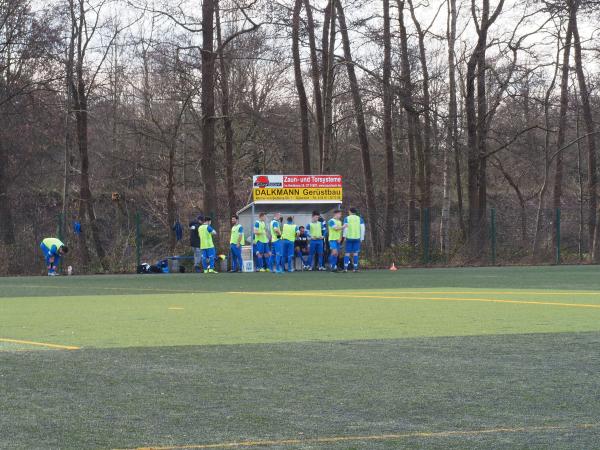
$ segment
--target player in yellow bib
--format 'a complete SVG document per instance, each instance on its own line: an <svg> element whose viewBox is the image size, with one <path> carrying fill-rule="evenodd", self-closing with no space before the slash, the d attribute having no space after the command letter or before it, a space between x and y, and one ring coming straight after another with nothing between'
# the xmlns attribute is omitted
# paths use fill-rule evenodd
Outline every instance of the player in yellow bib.
<svg viewBox="0 0 600 450"><path fill-rule="evenodd" d="M320 213L317 211L313 211L312 216L312 220L306 227L309 237L309 246L310 250L309 257L309 270L313 270L313 265L315 261L315 256L318 256L318 271L325 270L323 265L324 243L325 234L323 228L323 224L320 220Z"/></svg>
<svg viewBox="0 0 600 450"><path fill-rule="evenodd" d="M344 221L346 242L345 240L344 272L348 272L348 267L352 257L353 272L357 272L359 264L359 255L361 247L361 242L364 238L364 227L365 227L363 218L359 216L356 208L350 208L349 214Z"/></svg>
<svg viewBox="0 0 600 450"><path fill-rule="evenodd" d="M271 237L271 256L269 260L269 267L272 272L278 272L281 267L282 261L282 242L281 238L282 234L281 219L282 221L281 214L278 212L274 214L273 219L269 224L270 231Z"/></svg>
<svg viewBox="0 0 600 450"><path fill-rule="evenodd" d="M331 272L337 272L338 257L341 246L342 235L344 227L341 220L342 214L341 210L335 210L333 213L333 217L327 222L328 230L328 239L330 250L329 263Z"/></svg>
<svg viewBox="0 0 600 450"><path fill-rule="evenodd" d="M283 225L281 234L282 242L282 247L283 261L287 263L287 272L293 272L294 270L293 265L295 241L299 231L298 227L294 224L294 220L292 216L288 216L286 223ZM277 270L279 274L282 270Z"/></svg>
<svg viewBox="0 0 600 450"><path fill-rule="evenodd" d="M257 271L262 272L268 271L263 265L268 262L271 254L269 247L269 239L267 235L267 227L265 222L266 216L266 212L260 212L258 218L258 219L254 224L253 230L254 236L254 244L257 267Z"/></svg>
<svg viewBox="0 0 600 450"><path fill-rule="evenodd" d="M211 225L211 217L205 217L203 223L199 228L198 233L199 233L202 256L202 264L205 273L217 273L214 269L214 265L216 254L213 238L216 234L216 232Z"/></svg>
<svg viewBox="0 0 600 450"><path fill-rule="evenodd" d="M61 257L68 252L68 248L63 242L56 238L44 238L40 245L40 247L43 251L48 272L48 276L55 276L59 274L56 271Z"/></svg>
<svg viewBox="0 0 600 450"><path fill-rule="evenodd" d="M243 265L242 256L242 246L244 242L244 231L242 225L239 224L239 218L237 215L233 215L231 219L231 223L232 225L230 241L231 265L231 272L242 272Z"/></svg>

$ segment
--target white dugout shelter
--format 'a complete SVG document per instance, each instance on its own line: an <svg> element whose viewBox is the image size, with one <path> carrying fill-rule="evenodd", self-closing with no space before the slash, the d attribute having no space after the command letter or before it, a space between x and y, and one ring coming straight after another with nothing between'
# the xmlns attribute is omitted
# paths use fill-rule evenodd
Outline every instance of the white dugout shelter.
<svg viewBox="0 0 600 450"><path fill-rule="evenodd" d="M237 212L243 229L247 245L243 249L242 256L244 264L244 271L253 271L254 267L252 250L253 236L253 226L260 212L265 212L267 216L267 227L274 214L280 212L284 220L289 216L293 216L295 225L305 226L311 221L312 211L318 211L322 216L329 218L333 210L341 208L342 200L342 178L338 175L254 175L253 181L252 197L253 201Z"/></svg>

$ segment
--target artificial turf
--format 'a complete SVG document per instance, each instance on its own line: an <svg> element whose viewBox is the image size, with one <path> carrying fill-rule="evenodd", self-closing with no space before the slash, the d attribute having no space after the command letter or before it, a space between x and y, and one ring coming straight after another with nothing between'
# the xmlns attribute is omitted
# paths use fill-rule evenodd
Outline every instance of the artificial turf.
<svg viewBox="0 0 600 450"><path fill-rule="evenodd" d="M225 275L162 275L0 279L0 338L82 347L74 352L0 341L0 448L131 448L141 446L207 445L247 440L288 440L252 448L386 449L393 448L592 448L600 446L600 281L595 267L557 267L411 270L340 275L320 273ZM320 438L392 435L382 439L319 442Z"/></svg>

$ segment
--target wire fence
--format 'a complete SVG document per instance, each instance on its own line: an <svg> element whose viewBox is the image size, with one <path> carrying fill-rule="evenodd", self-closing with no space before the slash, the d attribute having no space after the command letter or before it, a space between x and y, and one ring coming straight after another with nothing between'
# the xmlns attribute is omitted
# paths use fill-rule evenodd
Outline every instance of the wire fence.
<svg viewBox="0 0 600 450"><path fill-rule="evenodd" d="M367 222L367 238L362 247L362 264L367 267L384 268L394 263L400 266L436 266L540 264L577 264L590 262L593 240L590 236L588 219L579 208L545 209L518 209L507 207L460 215L452 210L444 218L441 210L436 208L410 211L398 210L389 237L380 232L381 249L373 249ZM0 274L22 275L43 273L45 268L39 245L43 237L58 236L72 248L64 262L74 267L76 273L95 273L105 271L113 273L133 273L142 261L151 264L172 256L183 256L186 267L191 268L193 252L189 242L188 221L181 220L181 233L176 238L174 229L147 212L136 210L130 206L126 209L114 210L110 219L99 223L104 243L106 270L97 262L97 255L91 250L91 260L96 262L84 268L81 262L81 241L73 221L66 220L60 214L41 220L30 220L28 225L17 231L16 244L4 246L0 260ZM224 219L216 226L218 235L215 241L218 253L228 255L230 225ZM88 248L94 249L88 232Z"/></svg>

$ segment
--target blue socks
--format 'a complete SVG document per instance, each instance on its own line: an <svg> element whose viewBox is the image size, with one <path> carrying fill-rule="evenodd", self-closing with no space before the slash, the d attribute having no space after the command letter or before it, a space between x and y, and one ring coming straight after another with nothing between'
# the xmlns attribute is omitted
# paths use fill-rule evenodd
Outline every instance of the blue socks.
<svg viewBox="0 0 600 450"><path fill-rule="evenodd" d="M354 270L358 270L359 262L359 256L357 255L356 254L353 258L353 260Z"/></svg>

